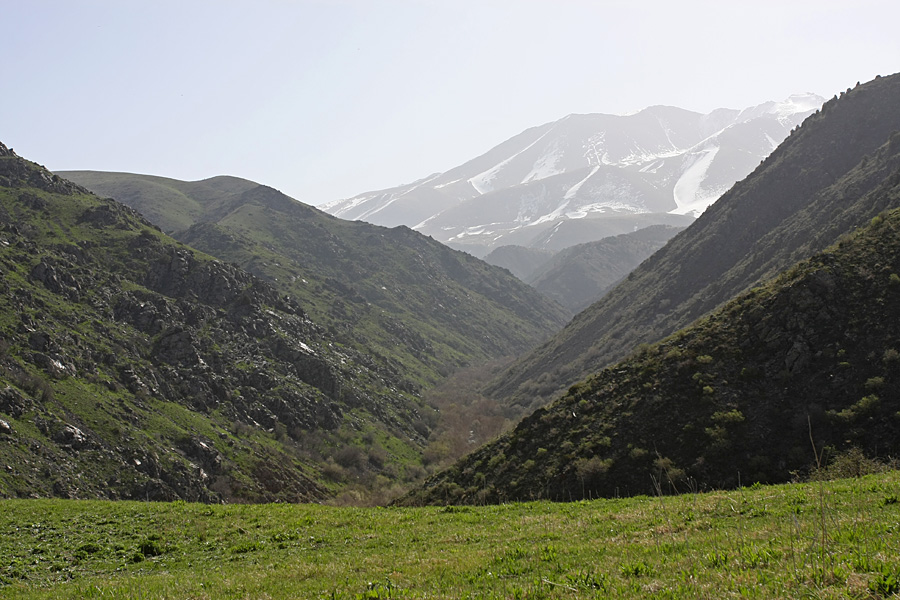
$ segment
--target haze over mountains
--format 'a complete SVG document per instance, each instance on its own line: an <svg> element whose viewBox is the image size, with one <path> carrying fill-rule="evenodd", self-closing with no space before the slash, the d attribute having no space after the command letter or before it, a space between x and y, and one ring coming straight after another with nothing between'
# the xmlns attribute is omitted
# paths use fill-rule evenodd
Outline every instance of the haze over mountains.
<svg viewBox="0 0 900 600"><path fill-rule="evenodd" d="M574 115L527 130L465 164L406 185L327 203L320 207L333 215L390 226L402 224L481 257L497 246L512 244L553 250L622 233L653 224L686 225L727 190L736 181L744 177L784 139L788 133L824 101L811 93L740 110L720 109L705 115L673 107L655 106L626 117L600 114Z"/></svg>

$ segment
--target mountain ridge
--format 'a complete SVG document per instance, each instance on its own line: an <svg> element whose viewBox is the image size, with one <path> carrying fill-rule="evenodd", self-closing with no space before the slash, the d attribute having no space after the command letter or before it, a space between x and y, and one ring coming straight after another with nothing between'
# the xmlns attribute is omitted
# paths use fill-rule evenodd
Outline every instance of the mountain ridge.
<svg viewBox="0 0 900 600"><path fill-rule="evenodd" d="M341 500L355 503L376 501L425 474L422 454L439 414L422 399L422 391L462 366L528 347L563 320L564 311L507 273L403 227L392 230L363 223L344 223L266 186L228 176L192 183L148 176L126 177L124 189L133 203L157 208L167 227L191 222L176 234L205 244L208 252L168 236L134 208L94 193L0 147L0 342L0 458L13 467L0 473L0 495L244 502ZM412 310L425 304L429 313Z"/></svg>
<svg viewBox="0 0 900 600"><path fill-rule="evenodd" d="M636 269L601 300L578 315L554 338L517 362L487 390L491 396L536 407L585 376L624 356L640 343L651 343L686 325L766 276L789 266L807 252L820 250L854 225L863 223L888 206L845 201L846 190L838 183L845 177L853 178L859 195L868 191L853 169L889 141L891 132L900 130L900 118L892 108L900 98L900 75L878 78L833 98L791 134L757 169L723 196L688 227ZM766 260L756 268L730 271L749 256ZM795 233L779 237L779 246L769 237L782 225ZM878 178L868 180L872 186L879 184ZM890 144L880 152L892 152Z"/></svg>

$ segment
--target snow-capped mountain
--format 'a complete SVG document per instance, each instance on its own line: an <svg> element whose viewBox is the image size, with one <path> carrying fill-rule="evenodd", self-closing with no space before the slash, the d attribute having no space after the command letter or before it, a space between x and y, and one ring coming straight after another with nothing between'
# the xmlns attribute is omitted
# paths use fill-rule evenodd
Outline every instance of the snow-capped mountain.
<svg viewBox="0 0 900 600"><path fill-rule="evenodd" d="M531 128L461 166L409 184L325 204L321 208L339 217L389 226L406 225L446 243L482 256L496 246L511 244L536 247L548 244L549 237L556 237L555 247L590 241L593 228L602 229L604 235L631 231L636 227L658 223L685 224L677 215L696 217L741 178L745 177L802 121L821 106L825 99L813 94L794 95L782 102L769 102L743 110L719 109L707 114L658 105L627 116L599 114L570 115L558 121ZM582 232L574 237L569 230Z"/></svg>

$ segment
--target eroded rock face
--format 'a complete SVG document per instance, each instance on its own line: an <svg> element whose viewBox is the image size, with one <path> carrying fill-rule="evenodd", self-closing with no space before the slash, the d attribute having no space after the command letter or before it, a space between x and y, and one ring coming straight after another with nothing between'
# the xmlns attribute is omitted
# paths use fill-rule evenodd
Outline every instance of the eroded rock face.
<svg viewBox="0 0 900 600"><path fill-rule="evenodd" d="M225 459L215 448L213 443L198 436L193 436L182 444L182 448L188 456L200 466L206 476L214 476L219 474L225 466Z"/></svg>
<svg viewBox="0 0 900 600"><path fill-rule="evenodd" d="M274 356L291 365L293 371L299 379L317 388L330 397L338 397L341 391L340 382L331 366L327 361L316 355L314 351L304 344L278 336L271 346Z"/></svg>
<svg viewBox="0 0 900 600"><path fill-rule="evenodd" d="M153 354L157 359L170 364L186 367L197 367L203 363L197 348L198 343L191 330L179 325L167 329L159 334L154 344Z"/></svg>
<svg viewBox="0 0 900 600"><path fill-rule="evenodd" d="M117 213L111 206L98 206L87 210L80 216L78 222L87 224L99 228L114 226L122 222Z"/></svg>
<svg viewBox="0 0 900 600"><path fill-rule="evenodd" d="M161 298L156 303L154 298L141 298L133 293L126 293L117 298L113 308L115 317L119 320L124 321L136 327L141 331L150 335L155 335L161 332L169 323L181 320L184 316L174 311L171 303Z"/></svg>

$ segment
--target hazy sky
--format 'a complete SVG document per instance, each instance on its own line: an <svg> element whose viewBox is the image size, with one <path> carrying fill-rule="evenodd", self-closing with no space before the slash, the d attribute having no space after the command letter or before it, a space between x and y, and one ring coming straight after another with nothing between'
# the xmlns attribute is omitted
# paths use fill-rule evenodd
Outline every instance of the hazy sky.
<svg viewBox="0 0 900 600"><path fill-rule="evenodd" d="M182 0L176 1L0 0L0 34L4 57L0 75L0 141L53 170L80 169L138 172L192 180L223 174L239 176L272 186L311 205L405 183L458 165L527 128L575 113L626 113L659 103L705 112L718 107L742 108L805 91L829 97L859 82L900 71L900 4L894 0L663 1L509 0Z"/></svg>

